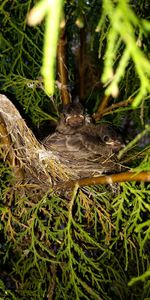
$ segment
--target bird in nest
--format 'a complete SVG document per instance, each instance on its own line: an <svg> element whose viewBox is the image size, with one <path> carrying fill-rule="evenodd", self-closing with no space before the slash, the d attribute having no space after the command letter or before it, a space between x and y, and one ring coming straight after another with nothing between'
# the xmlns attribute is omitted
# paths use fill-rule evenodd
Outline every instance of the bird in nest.
<svg viewBox="0 0 150 300"><path fill-rule="evenodd" d="M80 178L95 176L105 173L117 172L121 171L122 167L117 159L116 153L123 147L123 142L122 138L114 129L114 128L107 124L103 124L95 125L91 117L85 113L83 108L80 103L73 103L66 106L60 116L57 127L55 132L44 139L43 143L46 149L51 151L58 157L61 162L74 171L75 177Z"/></svg>

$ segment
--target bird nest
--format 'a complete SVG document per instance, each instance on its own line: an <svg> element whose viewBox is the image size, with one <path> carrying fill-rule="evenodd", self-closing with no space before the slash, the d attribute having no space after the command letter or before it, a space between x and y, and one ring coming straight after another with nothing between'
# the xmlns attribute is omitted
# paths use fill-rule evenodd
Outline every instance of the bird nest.
<svg viewBox="0 0 150 300"><path fill-rule="evenodd" d="M84 114L78 114L78 119L75 113L69 111L70 115L66 110L64 116L60 117L57 127L56 132L47 138L41 144L36 138L33 133L28 127L16 108L8 98L4 95L0 95L0 147L2 160L7 162L11 168L14 175L15 184L14 188L23 190L23 194L29 194L32 190L32 195L36 192L40 197L49 190L59 190L63 196L68 185L71 189L71 180L74 184L78 181L79 184L80 179L89 177L94 178L96 184L95 177L101 175L99 183L103 180L102 175L114 173L122 171L124 167L118 160L114 150L122 148L122 143L120 138L112 129L109 133L107 125L96 125L90 121ZM105 184L112 182L111 178L105 178ZM105 141L104 137L110 138ZM86 184L87 186L89 181L86 180ZM83 123L80 121L82 116ZM66 118L64 123L63 117ZM76 129L76 122L78 126Z"/></svg>
<svg viewBox="0 0 150 300"><path fill-rule="evenodd" d="M25 122L16 108L8 98L4 95L0 95L0 146L1 156L3 160L7 162L12 169L15 179L16 184L23 184L27 186L34 186L40 188L43 192L50 188L59 182L67 181L69 179L76 179L73 171L61 162L60 162L58 157L50 150L46 150L44 146L38 141L32 132L28 127Z"/></svg>

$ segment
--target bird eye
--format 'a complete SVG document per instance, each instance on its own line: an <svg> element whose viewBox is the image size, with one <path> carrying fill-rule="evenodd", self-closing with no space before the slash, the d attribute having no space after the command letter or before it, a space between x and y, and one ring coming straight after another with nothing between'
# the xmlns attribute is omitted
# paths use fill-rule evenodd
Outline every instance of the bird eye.
<svg viewBox="0 0 150 300"><path fill-rule="evenodd" d="M105 142L108 142L109 140L109 136L107 135L106 134L103 138L104 143Z"/></svg>

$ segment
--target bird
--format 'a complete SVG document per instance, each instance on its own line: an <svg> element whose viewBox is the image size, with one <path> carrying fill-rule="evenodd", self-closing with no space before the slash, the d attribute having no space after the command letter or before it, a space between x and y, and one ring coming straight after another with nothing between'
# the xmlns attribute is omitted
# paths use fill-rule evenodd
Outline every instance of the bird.
<svg viewBox="0 0 150 300"><path fill-rule="evenodd" d="M74 173L76 178L82 178L94 176L98 176L105 173L107 174L118 171L121 171L121 166L117 159L117 154L119 150L123 147L123 141L121 135L119 135L113 127L108 124L104 123L96 125L92 119L85 111L83 107L80 103L73 103L66 106L63 110L60 116L55 132L47 137L42 141L43 144L46 149L51 151L58 157L61 162L71 169Z"/></svg>

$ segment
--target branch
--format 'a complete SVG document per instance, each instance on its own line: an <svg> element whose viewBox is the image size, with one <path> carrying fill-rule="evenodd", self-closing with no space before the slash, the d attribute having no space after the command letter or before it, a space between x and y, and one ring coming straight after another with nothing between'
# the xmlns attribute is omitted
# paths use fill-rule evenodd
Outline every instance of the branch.
<svg viewBox="0 0 150 300"><path fill-rule="evenodd" d="M86 62L85 64L86 56L86 35L85 28L81 28L80 31L80 43L79 60L79 97L81 101L83 101L85 97L85 68Z"/></svg>
<svg viewBox="0 0 150 300"><path fill-rule="evenodd" d="M114 109L121 107L125 107L129 105L129 104L133 102L133 98L129 98L129 99L121 101L118 103L113 104L107 108L105 110L104 108L103 116L108 114L113 113Z"/></svg>
<svg viewBox="0 0 150 300"><path fill-rule="evenodd" d="M131 172L126 172L109 175L106 175L97 177L85 178L77 180L69 181L65 183L56 186L56 190L58 187L59 191L62 187L63 191L65 189L72 188L77 184L79 187L86 186L101 184L105 185L110 184L112 184L122 182L140 181L145 182L150 182L150 171L146 171L144 172L139 173Z"/></svg>
<svg viewBox="0 0 150 300"><path fill-rule="evenodd" d="M97 112L93 114L93 118L97 121L101 119L104 116L110 114L114 112L114 109L116 109L120 107L125 107L129 105L129 104L133 102L133 98L130 98L126 100L120 101L119 103L115 103L108 107L107 108L108 101L109 103L110 96L105 96L99 106Z"/></svg>
<svg viewBox="0 0 150 300"><path fill-rule="evenodd" d="M51 278L48 289L48 294L47 296L48 300L52 300L53 299L56 283L56 276L57 268L55 264L52 264L50 268Z"/></svg>
<svg viewBox="0 0 150 300"><path fill-rule="evenodd" d="M97 121L101 119L103 115L103 113L108 104L110 100L110 95L108 96L104 96L98 108L96 113L93 114L93 119L94 117L95 121Z"/></svg>
<svg viewBox="0 0 150 300"><path fill-rule="evenodd" d="M149 134L150 130L150 125L145 125L145 129L135 137L135 138L131 140L132 141L128 143L125 148L121 149L118 155L118 159L120 159L124 154L126 152L134 146L136 145L136 144L144 135Z"/></svg>
<svg viewBox="0 0 150 300"><path fill-rule="evenodd" d="M67 40L65 28L61 31L59 42L58 45L57 57L58 65L59 84L59 86L61 93L61 97L63 105L64 106L70 103L71 101L71 97L67 87L68 85L68 72L66 64L66 46Z"/></svg>

